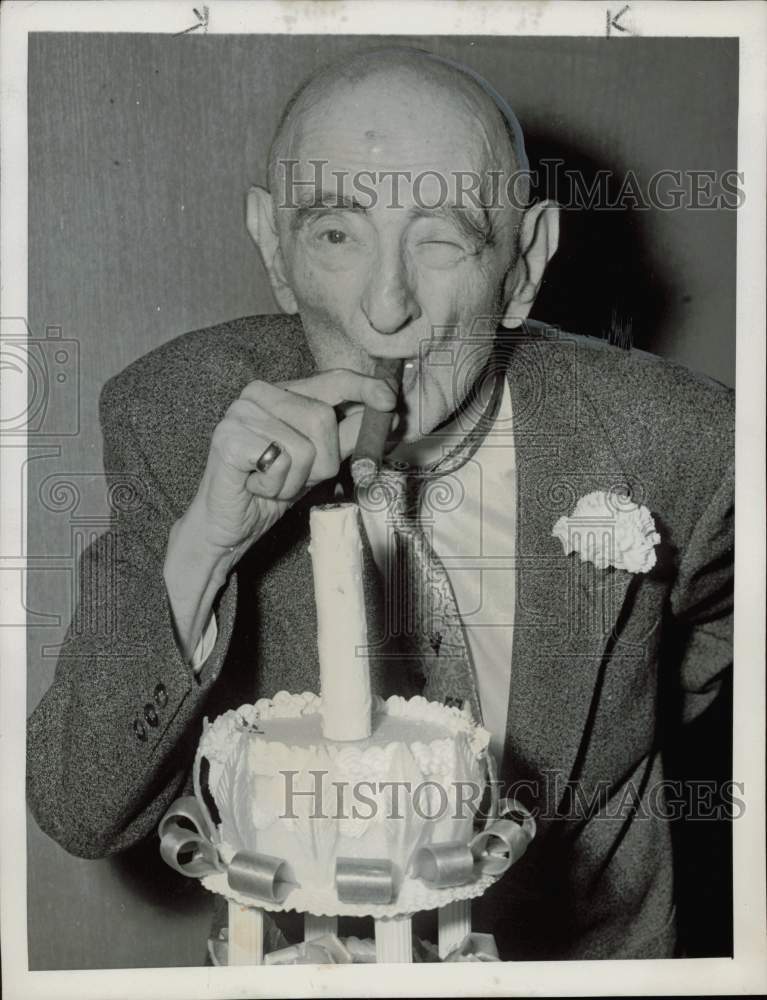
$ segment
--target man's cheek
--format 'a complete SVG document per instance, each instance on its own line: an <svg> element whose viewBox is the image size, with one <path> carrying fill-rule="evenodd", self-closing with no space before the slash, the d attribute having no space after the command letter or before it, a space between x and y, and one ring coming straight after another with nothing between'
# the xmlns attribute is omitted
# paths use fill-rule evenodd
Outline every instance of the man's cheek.
<svg viewBox="0 0 767 1000"><path fill-rule="evenodd" d="M294 291L302 316L313 316L337 323L347 314L352 296L350 283L337 276L329 278L311 271L297 274L294 283Z"/></svg>
<svg viewBox="0 0 767 1000"><path fill-rule="evenodd" d="M482 268L475 266L446 271L437 271L421 276L419 287L421 304L428 317L433 334L442 327L453 331L451 336L465 336L470 333L476 319L488 313L496 299L495 290Z"/></svg>

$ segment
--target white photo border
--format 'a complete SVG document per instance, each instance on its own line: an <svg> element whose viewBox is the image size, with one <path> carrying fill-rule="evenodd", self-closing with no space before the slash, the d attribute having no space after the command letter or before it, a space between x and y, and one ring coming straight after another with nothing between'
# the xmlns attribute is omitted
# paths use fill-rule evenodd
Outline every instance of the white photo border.
<svg viewBox="0 0 767 1000"><path fill-rule="evenodd" d="M767 992L767 928L765 924L765 673L765 490L765 159L767 72L767 7L758 2L469 2L450 0L354 0L330 3L259 0L209 0L205 3L124 1L28 3L9 1L0 9L2 85L2 238L0 263L2 319L27 316L27 34L37 31L179 33L190 29L220 34L431 34L438 23L440 34L614 37L616 45L631 37L739 37L740 57L738 168L745 173L746 200L737 215L736 389L736 576L735 661L750 667L750 674L736 673L734 685L734 776L745 782L747 809L733 826L734 959L712 959L389 966L374 978L366 966L152 969L93 971L29 972L27 956L25 767L26 651L23 599L23 443L0 441L0 661L2 665L0 711L0 853L3 984L7 997L139 998L163 996L165 1000L233 996L329 996L707 995ZM0 397L0 417L25 410L25 391L17 378Z"/></svg>

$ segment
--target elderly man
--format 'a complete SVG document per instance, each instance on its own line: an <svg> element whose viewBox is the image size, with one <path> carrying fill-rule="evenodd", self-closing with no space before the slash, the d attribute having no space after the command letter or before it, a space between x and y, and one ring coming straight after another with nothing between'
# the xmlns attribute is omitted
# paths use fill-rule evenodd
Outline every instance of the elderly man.
<svg viewBox="0 0 767 1000"><path fill-rule="evenodd" d="M82 617L110 616L109 639L71 629L51 688L29 722L29 799L40 826L70 852L90 858L121 850L153 832L166 807L184 788L203 716L283 690L317 690L316 621L306 547L308 506L339 491L365 406L396 413L391 456L454 499L441 503L423 487L416 513L427 528L461 618L459 655L440 654L442 635L428 634L401 674L386 666L377 674L380 688L422 690L428 697L468 699L491 733L502 781L539 814L539 833L526 855L477 907L476 926L495 931L503 958L665 957L675 953L671 847L662 794L664 726L677 699L690 719L708 706L731 659L732 479L733 403L723 387L648 355L542 329L526 319L558 237L556 205L527 202L524 149L514 114L492 88L469 71L415 50L386 50L353 57L314 76L291 101L276 134L269 162L269 190L251 189L246 218L285 316L248 318L180 337L139 360L107 385L101 398L106 470L140 477L141 501L115 513L113 529L83 557ZM649 508L660 538L655 565L600 568L565 552L553 526L588 494ZM390 557L385 517L372 508L362 511L375 560L385 575ZM406 359L401 401L373 372L378 358Z"/></svg>

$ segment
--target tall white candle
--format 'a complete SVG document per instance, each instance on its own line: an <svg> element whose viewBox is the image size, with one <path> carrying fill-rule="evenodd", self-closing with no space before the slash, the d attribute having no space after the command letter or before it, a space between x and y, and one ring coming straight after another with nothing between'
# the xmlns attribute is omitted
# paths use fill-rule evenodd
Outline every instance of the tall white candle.
<svg viewBox="0 0 767 1000"><path fill-rule="evenodd" d="M328 739L347 741L363 739L371 735L371 690L369 661L366 651L368 637L363 585L363 555L359 509L354 503L315 506L310 513L311 549L318 628L318 645L322 704L323 734Z"/></svg>

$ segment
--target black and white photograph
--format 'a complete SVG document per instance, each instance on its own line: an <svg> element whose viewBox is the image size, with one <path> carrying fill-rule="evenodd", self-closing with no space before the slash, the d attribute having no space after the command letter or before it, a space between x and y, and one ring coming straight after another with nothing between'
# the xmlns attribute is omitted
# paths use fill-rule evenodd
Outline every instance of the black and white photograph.
<svg viewBox="0 0 767 1000"><path fill-rule="evenodd" d="M1 361L2 920L4 984L8 997L525 995L758 993L765 991L764 476L766 9L758 3L213 3L8 3L3 6Z"/></svg>

